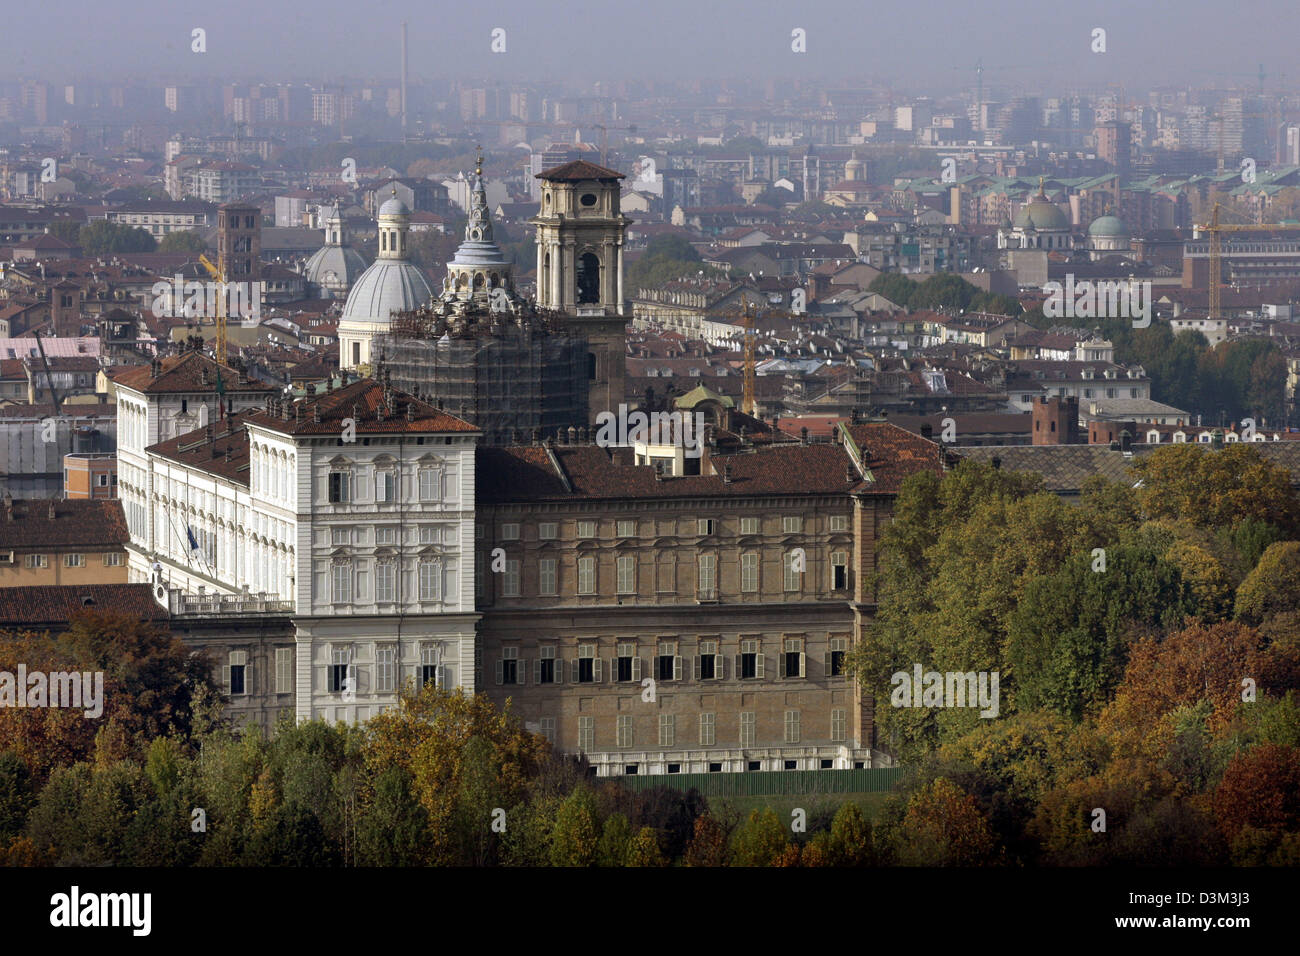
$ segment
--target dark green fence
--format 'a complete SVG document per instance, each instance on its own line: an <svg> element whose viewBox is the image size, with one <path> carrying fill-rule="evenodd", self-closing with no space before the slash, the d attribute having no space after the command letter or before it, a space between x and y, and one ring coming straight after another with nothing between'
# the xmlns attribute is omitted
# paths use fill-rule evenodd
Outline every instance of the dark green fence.
<svg viewBox="0 0 1300 956"><path fill-rule="evenodd" d="M619 782L631 789L642 790L664 787L685 791L695 788L704 796L730 796L734 797L845 793L884 792L891 790L902 777L903 768L878 768L874 769L728 773L706 773L659 775L635 775L615 777Z"/></svg>

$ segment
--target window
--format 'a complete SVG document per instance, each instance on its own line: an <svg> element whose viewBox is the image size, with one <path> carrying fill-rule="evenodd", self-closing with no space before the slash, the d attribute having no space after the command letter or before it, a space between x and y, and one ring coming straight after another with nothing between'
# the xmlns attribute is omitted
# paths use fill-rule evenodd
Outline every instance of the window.
<svg viewBox="0 0 1300 956"><path fill-rule="evenodd" d="M540 720L540 732L550 743L555 744L555 718L551 717L542 717Z"/></svg>
<svg viewBox="0 0 1300 956"><path fill-rule="evenodd" d="M335 526L330 529L330 541L332 546L345 546L350 544L351 540L351 528L347 526Z"/></svg>
<svg viewBox="0 0 1300 956"><path fill-rule="evenodd" d="M676 643L669 641L660 641L658 647L656 675L658 681L680 680L680 659L677 655Z"/></svg>
<svg viewBox="0 0 1300 956"><path fill-rule="evenodd" d="M713 773L718 772L718 773L722 772L722 764L719 762L710 762L708 765L708 772Z"/></svg>
<svg viewBox="0 0 1300 956"><path fill-rule="evenodd" d="M434 645L426 644L421 646L420 653L420 682L421 686L432 683L437 687L438 681L437 676L438 648Z"/></svg>
<svg viewBox="0 0 1300 956"><path fill-rule="evenodd" d="M848 553L840 551L831 553L831 586L833 590L844 590L849 587L848 564Z"/></svg>
<svg viewBox="0 0 1300 956"><path fill-rule="evenodd" d="M502 597L512 598L520 596L520 561L516 559L507 559L504 563L504 568L502 584Z"/></svg>
<svg viewBox="0 0 1300 956"><path fill-rule="evenodd" d="M714 519L708 518L700 518L697 523L697 531L699 536L707 536L713 534L715 528Z"/></svg>
<svg viewBox="0 0 1300 956"><path fill-rule="evenodd" d="M294 650L290 647L283 647L275 649L275 693L280 694L293 693L293 660Z"/></svg>
<svg viewBox="0 0 1300 956"><path fill-rule="evenodd" d="M376 649L376 684L375 688L377 692L393 692L395 685L396 655L396 649L390 645Z"/></svg>
<svg viewBox="0 0 1300 956"><path fill-rule="evenodd" d="M796 570L796 552L792 551L785 553L783 557L784 579L784 590L788 592L800 591L801 585L801 571Z"/></svg>
<svg viewBox="0 0 1300 956"><path fill-rule="evenodd" d="M557 561L553 558L545 558L539 560L539 594L545 596L554 596L557 592Z"/></svg>
<svg viewBox="0 0 1300 956"><path fill-rule="evenodd" d="M440 543L440 528L435 525L420 525L418 531L418 537L419 543L423 545Z"/></svg>
<svg viewBox="0 0 1300 956"><path fill-rule="evenodd" d="M113 567L122 566L124 562L124 555L118 552L103 553L103 565Z"/></svg>
<svg viewBox="0 0 1300 956"><path fill-rule="evenodd" d="M538 524L539 534L539 540L554 540L557 536L557 522L542 522Z"/></svg>
<svg viewBox="0 0 1300 956"><path fill-rule="evenodd" d="M715 714L711 712L699 714L699 742L701 746L713 746L715 743Z"/></svg>
<svg viewBox="0 0 1300 956"><path fill-rule="evenodd" d="M616 741L616 746L620 748L629 748L633 746L634 735L633 734L633 718L629 715L618 715L616 729L617 734Z"/></svg>
<svg viewBox="0 0 1300 956"><path fill-rule="evenodd" d="M592 555L578 558L578 594L595 594L595 559Z"/></svg>
<svg viewBox="0 0 1300 956"><path fill-rule="evenodd" d="M579 645L579 653L576 663L576 682L581 683L587 683L600 682L601 676L601 660L595 655L595 645L589 644Z"/></svg>
<svg viewBox="0 0 1300 956"><path fill-rule="evenodd" d="M227 672L227 681L228 693L232 696L241 696L246 694L246 681L247 651L237 650L229 652Z"/></svg>
<svg viewBox="0 0 1300 956"><path fill-rule="evenodd" d="M741 535L753 535L759 533L759 519L756 517L745 517L741 519Z"/></svg>
<svg viewBox="0 0 1300 956"><path fill-rule="evenodd" d="M697 593L698 598L702 600L713 600L717 599L716 580L716 555L702 554L698 556L698 570Z"/></svg>
<svg viewBox="0 0 1300 956"><path fill-rule="evenodd" d="M519 683L519 672L518 647L507 647L502 649L502 654L496 665L496 684L502 684L513 685Z"/></svg>
<svg viewBox="0 0 1300 956"><path fill-rule="evenodd" d="M29 554L24 557L24 568L31 569L48 568L49 564L47 554Z"/></svg>
<svg viewBox="0 0 1300 956"><path fill-rule="evenodd" d="M636 536L635 525L635 521L631 520L618 520L616 528L617 536L621 538L632 538Z"/></svg>
<svg viewBox="0 0 1300 956"><path fill-rule="evenodd" d="M758 553L746 553L741 555L741 592L752 593L758 591L759 557Z"/></svg>
<svg viewBox="0 0 1300 956"><path fill-rule="evenodd" d="M659 747L672 747L675 743L675 715L671 714L659 714Z"/></svg>
<svg viewBox="0 0 1300 956"><path fill-rule="evenodd" d="M803 638L786 638L783 643L782 676L788 678L805 677L803 642Z"/></svg>
<svg viewBox="0 0 1300 956"><path fill-rule="evenodd" d="M579 750L583 752L590 752L594 747L594 717L578 717L578 742Z"/></svg>
<svg viewBox="0 0 1300 956"><path fill-rule="evenodd" d="M596 535L596 523L593 521L577 521L577 536L581 539L594 538Z"/></svg>
<svg viewBox="0 0 1300 956"><path fill-rule="evenodd" d="M419 470L419 496L421 501L435 501L441 499L442 483L440 470L432 467L424 467Z"/></svg>
<svg viewBox="0 0 1300 956"><path fill-rule="evenodd" d="M830 638L830 648L826 665L828 676L842 676L845 672L845 661L848 643L848 639L843 637Z"/></svg>
<svg viewBox="0 0 1300 956"><path fill-rule="evenodd" d="M641 660L636 654L636 646L634 642L622 642L617 645L616 654L616 667L615 680L619 682L640 681Z"/></svg>
<svg viewBox="0 0 1300 956"><path fill-rule="evenodd" d="M379 561L376 565L375 590L375 599L377 603L392 603L395 599L395 582L396 572L395 563L390 561Z"/></svg>
<svg viewBox="0 0 1300 956"><path fill-rule="evenodd" d="M511 523L503 523L501 526L501 540L508 541L515 541L519 540L520 534L520 525L513 522Z"/></svg>
<svg viewBox="0 0 1300 956"><path fill-rule="evenodd" d="M849 529L849 515L831 515L829 523L829 530L833 532L846 531Z"/></svg>
<svg viewBox="0 0 1300 956"><path fill-rule="evenodd" d="M350 472L342 471L331 471L328 476L328 503L346 503L350 501Z"/></svg>
<svg viewBox="0 0 1300 956"><path fill-rule="evenodd" d="M396 485L395 474L388 470L376 471L375 480L375 499L377 503L391 503L395 501L396 495Z"/></svg>
<svg viewBox="0 0 1300 956"><path fill-rule="evenodd" d="M109 483L109 475L105 473L97 475L97 485L100 487L107 487Z"/></svg>
<svg viewBox="0 0 1300 956"><path fill-rule="evenodd" d="M739 743L741 747L751 747L754 745L756 716L754 712L742 712L740 715L740 739ZM757 767L751 767L751 769L757 769Z"/></svg>
<svg viewBox="0 0 1300 956"><path fill-rule="evenodd" d="M764 677L765 655L761 654L760 641L756 639L741 640L741 651L739 665L739 678L744 679L759 679Z"/></svg>
<svg viewBox="0 0 1300 956"><path fill-rule="evenodd" d="M544 646L539 649L539 657L537 664L536 683L543 684L551 684L558 683L559 671L556 659L556 648L552 646Z"/></svg>
<svg viewBox="0 0 1300 956"><path fill-rule="evenodd" d="M787 710L784 716L784 739L786 743L796 743L800 742L800 712L796 710Z"/></svg>
<svg viewBox="0 0 1300 956"><path fill-rule="evenodd" d="M64 555L64 567L68 568L85 567L85 558L84 554L78 553L69 553Z"/></svg>
<svg viewBox="0 0 1300 956"><path fill-rule="evenodd" d="M424 602L432 602L441 600L441 562L437 560L424 560L419 563L419 601Z"/></svg>
<svg viewBox="0 0 1300 956"><path fill-rule="evenodd" d="M617 585L616 589L618 594L635 594L635 556L619 556L617 560Z"/></svg>
<svg viewBox="0 0 1300 956"><path fill-rule="evenodd" d="M802 516L783 516L782 521L782 529L784 534L797 534L802 532Z"/></svg>
<svg viewBox="0 0 1300 956"><path fill-rule="evenodd" d="M352 599L352 568L350 563L344 562L334 564L332 568L332 602L336 604L343 603L350 603Z"/></svg>
<svg viewBox="0 0 1300 956"><path fill-rule="evenodd" d="M832 742L843 742L846 738L846 715L847 711L843 709L831 709L830 734L830 738Z"/></svg>
<svg viewBox="0 0 1300 956"><path fill-rule="evenodd" d="M700 652L697 658L697 679L704 680L722 679L721 659L718 653L718 641L700 641Z"/></svg>
<svg viewBox="0 0 1300 956"><path fill-rule="evenodd" d="M375 542L377 546L392 546L396 544L397 538L397 529L390 526L388 527L377 527L375 530Z"/></svg>

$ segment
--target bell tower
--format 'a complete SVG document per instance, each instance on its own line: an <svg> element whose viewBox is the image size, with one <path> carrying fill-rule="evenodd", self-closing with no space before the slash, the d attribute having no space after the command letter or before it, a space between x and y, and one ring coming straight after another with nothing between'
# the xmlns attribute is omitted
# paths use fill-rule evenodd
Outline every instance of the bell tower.
<svg viewBox="0 0 1300 956"><path fill-rule="evenodd" d="M626 324L630 311L624 297L623 259L628 219L620 212L620 173L580 159L537 174L541 182L541 210L530 222L536 227L537 267L537 306L565 313L564 325L572 332L585 336L588 343L589 421L594 425L601 411L615 411L624 399Z"/></svg>

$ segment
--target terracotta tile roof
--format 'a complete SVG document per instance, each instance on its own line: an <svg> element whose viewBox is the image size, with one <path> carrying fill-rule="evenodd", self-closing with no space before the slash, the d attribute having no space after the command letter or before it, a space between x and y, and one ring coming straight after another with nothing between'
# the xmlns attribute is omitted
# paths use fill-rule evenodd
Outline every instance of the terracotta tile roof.
<svg viewBox="0 0 1300 956"><path fill-rule="evenodd" d="M117 499L107 500L22 499L10 501L6 500L0 513L0 549L26 552L59 551L81 548L89 550L113 550L124 548L129 539L122 503Z"/></svg>
<svg viewBox="0 0 1300 956"><path fill-rule="evenodd" d="M610 451L593 445L545 447L541 446L479 447L476 474L478 499L489 503L566 499L678 499L695 497L846 494L856 485L846 478L847 459L843 447L831 444L766 445L750 453L712 457L713 474L657 479L654 467L618 464ZM724 480L724 469L730 465L730 481Z"/></svg>
<svg viewBox="0 0 1300 956"><path fill-rule="evenodd" d="M167 620L168 612L153 600L149 583L48 586L20 586L0 588L0 626L14 627L63 626L79 613L90 610L122 613L145 620Z"/></svg>
<svg viewBox="0 0 1300 956"><path fill-rule="evenodd" d="M859 493L896 494L905 479L911 475L923 471L942 474L941 449L935 442L922 438L890 423L866 423L840 426L846 438L846 445L870 472L872 480L859 486Z"/></svg>
<svg viewBox="0 0 1300 956"><path fill-rule="evenodd" d="M1125 458L1122 452L1111 450L1108 445L1024 445L1020 446L991 446L961 447L952 452L959 458L990 463L996 457L1000 468L1018 472L1035 472L1043 476L1046 489L1058 494L1077 494L1085 481L1093 475L1100 475L1112 482L1124 482L1130 485L1136 480L1129 469L1136 458L1148 453L1155 446L1133 446L1134 458Z"/></svg>
<svg viewBox="0 0 1300 956"><path fill-rule="evenodd" d="M594 180L603 181L625 179L624 174L595 164L584 160L575 160L536 174L535 178L553 181L572 181Z"/></svg>
<svg viewBox="0 0 1300 956"><path fill-rule="evenodd" d="M239 371L227 366L222 366L199 352L192 351L164 359L156 376L153 364L135 367L114 377L114 383L146 394L215 392L218 371L227 393L272 393L280 391L275 386L259 382L239 382Z"/></svg>
<svg viewBox="0 0 1300 956"><path fill-rule="evenodd" d="M209 473L214 474L245 487L249 486L250 447L245 418L247 413L237 413L211 424L212 434L209 440L206 428L196 430L150 446L146 450L169 460Z"/></svg>
<svg viewBox="0 0 1300 956"><path fill-rule="evenodd" d="M342 434L345 419L354 419L357 434L430 433L479 433L476 427L396 389L392 390L392 406L385 407L383 385L372 379L363 379L340 388L296 401L290 405L288 418L262 411L245 413L249 422L289 435L319 435Z"/></svg>

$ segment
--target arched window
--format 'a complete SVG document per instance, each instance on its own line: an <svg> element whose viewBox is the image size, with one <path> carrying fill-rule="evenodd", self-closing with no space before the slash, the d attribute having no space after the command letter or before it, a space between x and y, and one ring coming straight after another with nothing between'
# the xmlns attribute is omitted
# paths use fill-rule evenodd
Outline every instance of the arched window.
<svg viewBox="0 0 1300 956"><path fill-rule="evenodd" d="M588 252L580 256L577 277L577 302L581 304L590 303L594 304L600 302L600 263L598 258L594 253Z"/></svg>

